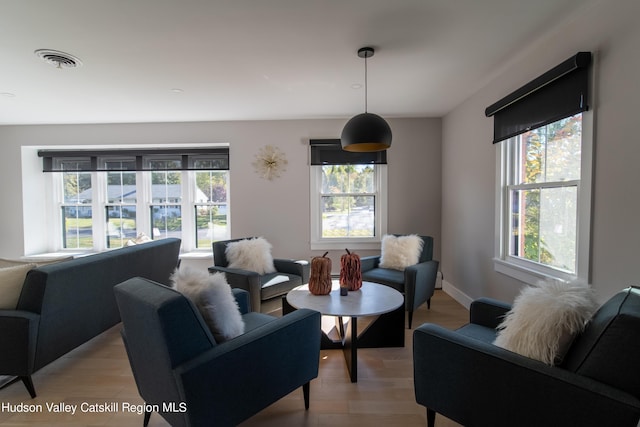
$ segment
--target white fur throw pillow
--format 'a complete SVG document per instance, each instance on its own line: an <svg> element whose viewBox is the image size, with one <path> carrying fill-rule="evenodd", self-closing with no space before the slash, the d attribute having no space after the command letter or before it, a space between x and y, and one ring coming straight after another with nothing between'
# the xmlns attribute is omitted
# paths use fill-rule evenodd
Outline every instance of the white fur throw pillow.
<svg viewBox="0 0 640 427"><path fill-rule="evenodd" d="M384 235L382 241L382 247L379 267L399 270L403 270L407 267L418 263L423 247L423 241L421 237L417 235L406 235L402 236Z"/></svg>
<svg viewBox="0 0 640 427"><path fill-rule="evenodd" d="M0 268L0 309L7 309L12 310L16 309L26 276L29 271L37 266L31 262L26 264L18 264L8 267Z"/></svg>
<svg viewBox="0 0 640 427"><path fill-rule="evenodd" d="M226 280L224 273L209 274L206 270L199 270L186 267L182 267L175 270L171 278L172 286L191 300L198 309L213 335L218 343L231 339L244 333L245 325L230 287Z"/></svg>
<svg viewBox="0 0 640 427"><path fill-rule="evenodd" d="M260 237L251 239L245 239L227 244L225 251L226 256L229 263L227 267L253 271L261 275L276 272L271 251L272 246L265 238Z"/></svg>
<svg viewBox="0 0 640 427"><path fill-rule="evenodd" d="M557 280L540 281L536 286L526 287L515 300L513 305L498 328L499 332L494 344L498 346L525 356L551 365L560 363L568 350L575 336L582 330L597 308L597 303L593 292L589 285L581 281L566 282Z"/></svg>

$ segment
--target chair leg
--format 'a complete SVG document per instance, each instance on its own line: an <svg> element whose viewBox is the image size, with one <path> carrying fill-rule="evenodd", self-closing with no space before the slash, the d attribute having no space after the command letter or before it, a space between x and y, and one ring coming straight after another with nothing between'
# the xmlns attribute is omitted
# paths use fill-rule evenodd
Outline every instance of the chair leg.
<svg viewBox="0 0 640 427"><path fill-rule="evenodd" d="M143 427L147 427L149 423L151 414L151 411L145 411L143 425Z"/></svg>
<svg viewBox="0 0 640 427"><path fill-rule="evenodd" d="M431 300L430 297L427 301L427 308L430 309Z"/></svg>
<svg viewBox="0 0 640 427"><path fill-rule="evenodd" d="M34 386L30 375L26 375L28 376L21 376L20 378L28 391L31 397L34 398L36 397L36 394Z"/></svg>
<svg viewBox="0 0 640 427"><path fill-rule="evenodd" d="M308 382L303 385L303 391L305 407L305 410L308 410L309 408L310 394L310 382Z"/></svg>
<svg viewBox="0 0 640 427"><path fill-rule="evenodd" d="M413 311L409 311L408 314L408 329L411 329L412 327L412 325Z"/></svg>
<svg viewBox="0 0 640 427"><path fill-rule="evenodd" d="M427 426L430 427L435 427L435 421L436 413L434 410L427 408Z"/></svg>

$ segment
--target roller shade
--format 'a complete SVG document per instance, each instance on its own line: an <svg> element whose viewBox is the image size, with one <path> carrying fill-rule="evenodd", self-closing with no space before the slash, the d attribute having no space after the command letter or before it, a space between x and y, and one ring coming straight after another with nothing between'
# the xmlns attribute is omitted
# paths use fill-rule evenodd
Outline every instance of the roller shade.
<svg viewBox="0 0 640 427"><path fill-rule="evenodd" d="M591 63L591 52L580 52L497 102L486 108L485 113L487 117L494 116L494 135L493 144L517 135L587 110L589 106L589 67Z"/></svg>
<svg viewBox="0 0 640 427"><path fill-rule="evenodd" d="M138 171L155 170L229 170L229 147L201 148L190 148L168 149L96 150L38 150L38 156L43 158L43 172L80 171L97 171L120 170Z"/></svg>
<svg viewBox="0 0 640 427"><path fill-rule="evenodd" d="M343 150L341 144L340 139L310 139L311 153L311 165L328 165L351 164L387 164L387 160L386 151L368 152L351 152Z"/></svg>

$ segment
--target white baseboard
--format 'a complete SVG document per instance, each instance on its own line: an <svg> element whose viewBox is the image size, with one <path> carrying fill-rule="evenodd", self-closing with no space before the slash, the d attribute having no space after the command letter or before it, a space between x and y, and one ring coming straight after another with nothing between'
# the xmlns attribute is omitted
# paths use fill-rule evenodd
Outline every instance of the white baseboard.
<svg viewBox="0 0 640 427"><path fill-rule="evenodd" d="M442 290L445 292L462 305L466 308L469 309L473 299L458 289L453 285L446 280L442 280Z"/></svg>

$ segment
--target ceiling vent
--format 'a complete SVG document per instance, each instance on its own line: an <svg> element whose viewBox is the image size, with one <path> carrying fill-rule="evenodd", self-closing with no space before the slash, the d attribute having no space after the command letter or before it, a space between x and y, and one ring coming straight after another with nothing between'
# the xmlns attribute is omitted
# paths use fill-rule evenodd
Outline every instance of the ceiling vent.
<svg viewBox="0 0 640 427"><path fill-rule="evenodd" d="M40 49L33 52L44 61L60 69L63 68L76 68L81 66L82 62L76 57L70 54L63 52L54 50L46 49Z"/></svg>

